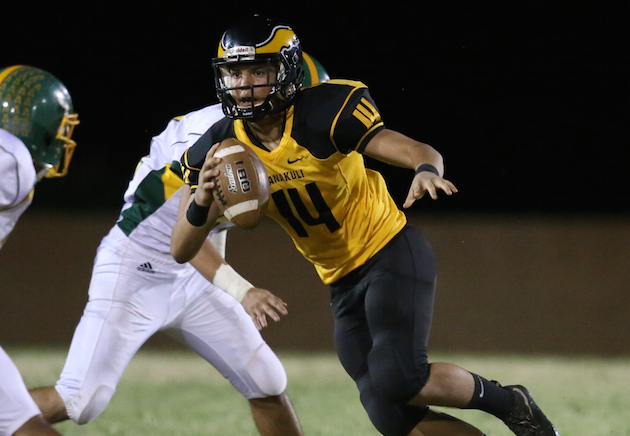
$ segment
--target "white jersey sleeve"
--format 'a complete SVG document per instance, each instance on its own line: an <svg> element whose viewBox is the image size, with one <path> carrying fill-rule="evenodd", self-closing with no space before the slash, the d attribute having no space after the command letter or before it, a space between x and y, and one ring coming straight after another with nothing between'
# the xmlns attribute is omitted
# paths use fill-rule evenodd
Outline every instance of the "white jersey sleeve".
<svg viewBox="0 0 630 436"><path fill-rule="evenodd" d="M224 117L220 103L177 117L170 121L164 131L152 139L149 154L141 159L124 195L124 203L117 225L129 237L136 243L144 247L156 250L170 257L170 238L172 229L176 221L179 202L179 191L183 183L181 170L179 161L184 151L194 144L212 125ZM218 246L219 252L224 252L224 248Z"/></svg>
<svg viewBox="0 0 630 436"><path fill-rule="evenodd" d="M36 173L29 150L19 138L0 128L0 249L22 214L32 202L34 187L36 183Z"/></svg>

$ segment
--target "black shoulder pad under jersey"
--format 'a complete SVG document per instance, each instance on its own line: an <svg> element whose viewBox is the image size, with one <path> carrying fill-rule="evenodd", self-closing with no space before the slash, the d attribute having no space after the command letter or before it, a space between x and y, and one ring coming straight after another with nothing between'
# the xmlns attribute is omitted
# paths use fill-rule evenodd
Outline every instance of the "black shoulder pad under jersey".
<svg viewBox="0 0 630 436"><path fill-rule="evenodd" d="M207 153L212 146L218 142L230 137L235 137L233 120L226 118L224 118L213 125L185 152L182 158L182 166L190 168L200 170Z"/></svg>
<svg viewBox="0 0 630 436"><path fill-rule="evenodd" d="M234 126L233 119L224 118L213 125L188 149L182 154L181 162L184 178L184 182L192 186L197 186L198 173L203 165L207 153L212 146L218 142L230 137L235 137Z"/></svg>
<svg viewBox="0 0 630 436"><path fill-rule="evenodd" d="M292 135L299 144L305 146L315 157L326 158L337 151L347 154L355 150L362 151L373 135L385 127L380 114L365 85L360 82L345 80L333 80L323 84L303 90L299 93L295 104L294 123Z"/></svg>

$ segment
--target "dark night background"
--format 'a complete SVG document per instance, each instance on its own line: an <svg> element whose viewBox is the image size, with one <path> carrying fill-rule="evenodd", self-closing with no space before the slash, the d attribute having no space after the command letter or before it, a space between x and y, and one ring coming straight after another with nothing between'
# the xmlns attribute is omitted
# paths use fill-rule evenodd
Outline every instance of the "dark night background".
<svg viewBox="0 0 630 436"><path fill-rule="evenodd" d="M356 79L366 82L388 126L437 148L444 155L447 176L461 189L457 195L434 202L423 198L407 216L429 236L439 260L440 277L431 346L444 350L627 355L630 283L630 186L627 174L630 114L628 20L628 1L496 1L382 2L261 2L254 9L244 2L129 2L125 5L93 1L66 6L57 2L22 0L0 5L0 65L29 64L51 71L68 86L81 121L74 137L79 144L67 178L41 182L31 206L0 253L0 344L68 344L84 306L95 248L116 219L127 184L139 159L148 152L151 137L160 133L171 118L216 102L210 61L223 31L241 16L255 11L274 14L293 25L305 49L325 66L332 77ZM265 339L276 349L333 349L328 292L279 227L265 222L253 245L249 231L230 230L227 259L244 277L282 297L291 306L291 314L279 324L265 329ZM368 162L382 170L397 201L403 202L413 172Z"/></svg>
<svg viewBox="0 0 630 436"><path fill-rule="evenodd" d="M162 5L129 1L125 6L96 2L65 6L55 2L2 7L0 65L5 66L21 63L46 69L61 79L70 91L81 122L75 133L78 147L67 178L40 184L32 209L45 211L56 205L63 208L118 209L122 203L122 194L139 158L147 152L151 137L161 132L170 118L215 102L210 61L222 32L241 15L255 11L270 13L292 24L305 49L324 65L332 77L359 79L367 84L388 126L434 146L444 155L448 177L461 189L459 195L430 205L433 212L511 212L541 214L630 213L627 168L629 115L627 1L497 2L482 1L385 3L363 2L339 2L333 7L320 2L270 4L255 8L239 2L167 2ZM398 202L404 197L412 172L369 163L383 171Z"/></svg>

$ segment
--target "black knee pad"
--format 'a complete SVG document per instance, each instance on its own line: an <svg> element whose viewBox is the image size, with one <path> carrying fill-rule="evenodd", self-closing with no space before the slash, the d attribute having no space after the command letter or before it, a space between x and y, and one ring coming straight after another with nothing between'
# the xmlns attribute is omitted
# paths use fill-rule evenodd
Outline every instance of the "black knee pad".
<svg viewBox="0 0 630 436"><path fill-rule="evenodd" d="M362 404L375 428L381 433L386 436L407 436L411 431L424 417L428 411L428 407L418 407L392 403L377 393L370 381L369 374L356 383L360 391L360 397Z"/></svg>
<svg viewBox="0 0 630 436"><path fill-rule="evenodd" d="M374 387L378 393L392 403L396 403L405 404L417 395L427 382L429 376L430 366L427 361L417 363L410 357L406 357L400 353L397 348L387 345L375 346L370 352L368 359L370 376Z"/></svg>

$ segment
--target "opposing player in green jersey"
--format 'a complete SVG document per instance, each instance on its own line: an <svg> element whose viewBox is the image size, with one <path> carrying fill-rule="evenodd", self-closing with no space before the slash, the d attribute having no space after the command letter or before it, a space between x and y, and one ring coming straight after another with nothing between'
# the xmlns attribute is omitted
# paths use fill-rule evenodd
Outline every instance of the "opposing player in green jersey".
<svg viewBox="0 0 630 436"><path fill-rule="evenodd" d="M409 226L404 213L397 208L380 174L365 167L362 153L395 166L416 170L404 207L408 208L426 193L437 200L439 190L450 196L458 190L444 175L443 157L430 146L387 128L365 84L347 80L334 80L302 90L299 86L301 76L301 43L290 26L259 15L224 32L215 60L216 87L226 118L214 124L182 157L184 179L189 187L182 194L178 220L171 238L171 251L177 261L184 262L195 254L218 214L211 195L218 159L212 157L215 143L234 136L252 148L263 161L269 174L271 198L268 214L286 230L303 256L313 263L323 282L330 285L335 318L335 338L341 363L357 384L364 407L378 431L387 436L481 435L480 431L467 423L429 409L430 405L483 410L503 420L517 436L554 436L558 434L523 386L500 386L449 362L428 363L427 348L436 280L436 265L431 247L421 233Z"/></svg>
<svg viewBox="0 0 630 436"><path fill-rule="evenodd" d="M22 214L32 203L36 184L44 178L62 177L66 175L76 144L72 137L75 128L79 123L78 114L74 113L71 97L66 87L54 76L45 70L25 65L14 65L0 69L0 250ZM17 368L8 355L0 345L0 436L27 436L38 435L59 436L60 434L45 421L39 408L31 397ZM14 292L14 298L20 298L19 292Z"/></svg>

